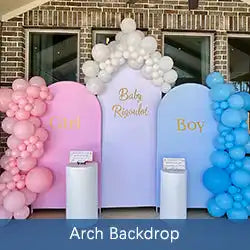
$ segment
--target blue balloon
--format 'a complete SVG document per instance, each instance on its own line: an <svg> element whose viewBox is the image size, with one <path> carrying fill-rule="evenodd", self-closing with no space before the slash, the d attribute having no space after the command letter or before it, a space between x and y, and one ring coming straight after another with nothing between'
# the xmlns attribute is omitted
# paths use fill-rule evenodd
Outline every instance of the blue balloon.
<svg viewBox="0 0 250 250"><path fill-rule="evenodd" d="M217 109L220 107L220 103L218 102L213 102L212 107L212 109L216 110Z"/></svg>
<svg viewBox="0 0 250 250"><path fill-rule="evenodd" d="M235 161L235 165L239 168L241 168L243 166L243 162L241 161Z"/></svg>
<svg viewBox="0 0 250 250"><path fill-rule="evenodd" d="M242 206L241 202L237 202L237 201L233 203L233 208L237 208L238 209L242 208Z"/></svg>
<svg viewBox="0 0 250 250"><path fill-rule="evenodd" d="M242 121L247 121L248 117L248 113L245 109L241 109L239 110L242 118ZM242 127L242 124L241 125Z"/></svg>
<svg viewBox="0 0 250 250"><path fill-rule="evenodd" d="M244 121L242 121L240 125L240 127L245 129L248 128L248 124Z"/></svg>
<svg viewBox="0 0 250 250"><path fill-rule="evenodd" d="M219 123L217 129L219 133L225 132L229 132L233 129L226 126L222 125L224 124Z"/></svg>
<svg viewBox="0 0 250 250"><path fill-rule="evenodd" d="M216 116L217 115L221 115L223 111L221 108L217 108L215 111Z"/></svg>
<svg viewBox="0 0 250 250"><path fill-rule="evenodd" d="M244 219L244 220L248 219L248 213L246 209L242 208L233 208L229 210L228 209L227 214L228 218L232 220L240 220Z"/></svg>
<svg viewBox="0 0 250 250"><path fill-rule="evenodd" d="M226 143L225 142L225 147L228 149L230 149L234 147L234 144L230 142Z"/></svg>
<svg viewBox="0 0 250 250"><path fill-rule="evenodd" d="M231 194L236 194L237 192L237 187L236 187L232 185L228 188L228 192Z"/></svg>
<svg viewBox="0 0 250 250"><path fill-rule="evenodd" d="M228 174L229 173L233 172L236 168L236 166L232 163L230 164L229 165L226 170L227 170Z"/></svg>
<svg viewBox="0 0 250 250"><path fill-rule="evenodd" d="M238 145L246 145L248 142L249 137L248 130L246 129L241 128L237 128L232 131L234 132L232 132L235 138L235 144Z"/></svg>
<svg viewBox="0 0 250 250"><path fill-rule="evenodd" d="M250 203L250 186L247 187L242 190L242 194L245 200L249 203Z"/></svg>
<svg viewBox="0 0 250 250"><path fill-rule="evenodd" d="M239 193L238 193L233 196L234 200L240 202L238 201L242 201L243 198L241 194Z"/></svg>
<svg viewBox="0 0 250 250"><path fill-rule="evenodd" d="M230 185L231 184L229 176L223 169L215 167L211 167L213 168L209 168L204 172L203 179L204 186L211 192L215 194L222 193L226 191Z"/></svg>
<svg viewBox="0 0 250 250"><path fill-rule="evenodd" d="M231 93L231 91L229 87L228 88L228 84L219 84L217 85L216 85L211 89L209 93L210 97L213 101L224 101L228 99Z"/></svg>
<svg viewBox="0 0 250 250"><path fill-rule="evenodd" d="M250 216L250 205L249 205L245 207L246 211L247 211L249 216Z"/></svg>
<svg viewBox="0 0 250 250"><path fill-rule="evenodd" d="M233 184L237 187L242 188L246 188L250 183L250 173L244 170L240 169L239 169L235 171L231 174L231 180Z"/></svg>
<svg viewBox="0 0 250 250"><path fill-rule="evenodd" d="M220 103L220 107L221 109L225 109L228 108L229 105L227 101L224 101Z"/></svg>
<svg viewBox="0 0 250 250"><path fill-rule="evenodd" d="M234 134L228 133L230 134L227 134L225 138L227 142L232 142L236 139L235 138Z"/></svg>
<svg viewBox="0 0 250 250"><path fill-rule="evenodd" d="M235 95L231 95L228 100L228 103L230 107L236 109L240 109L244 107L244 101L243 97L237 94L233 94Z"/></svg>
<svg viewBox="0 0 250 250"><path fill-rule="evenodd" d="M245 148L241 146L234 146L233 148L229 149L229 153L230 157L234 160L242 160L245 156Z"/></svg>
<svg viewBox="0 0 250 250"><path fill-rule="evenodd" d="M245 110L250 111L250 97L249 93L245 92L239 92L238 95L240 95L244 100L244 108Z"/></svg>
<svg viewBox="0 0 250 250"><path fill-rule="evenodd" d="M211 162L213 166L221 168L226 168L229 164L231 160L229 155L226 151L218 150L216 151L215 151L211 154L210 159Z"/></svg>
<svg viewBox="0 0 250 250"><path fill-rule="evenodd" d="M224 216L226 211L218 206L214 198L212 198L208 201L207 206L207 208L210 215L214 217L220 217Z"/></svg>
<svg viewBox="0 0 250 250"><path fill-rule="evenodd" d="M219 150L224 150L225 148L224 143L220 143L219 137L215 137L217 138L214 138L213 143L214 147Z"/></svg>
<svg viewBox="0 0 250 250"><path fill-rule="evenodd" d="M227 210L232 208L233 204L233 199L231 195L227 193L221 193L223 194L218 194L215 198L216 204L222 209Z"/></svg>
<svg viewBox="0 0 250 250"><path fill-rule="evenodd" d="M247 144L245 146L246 153L249 154L250 152L250 139L249 139Z"/></svg>
<svg viewBox="0 0 250 250"><path fill-rule="evenodd" d="M250 172L250 157L246 157L243 161L243 165L242 169L246 171Z"/></svg>
<svg viewBox="0 0 250 250"><path fill-rule="evenodd" d="M227 109L222 113L221 120L223 124L224 125L230 127L236 127L240 126L241 123L243 119L242 120L242 115L240 111L235 109L230 108L228 109Z"/></svg>
<svg viewBox="0 0 250 250"><path fill-rule="evenodd" d="M221 73L217 72L213 72L209 74L206 79L206 83L208 87L212 88L218 84L223 84L224 82L224 78Z"/></svg>
<svg viewBox="0 0 250 250"><path fill-rule="evenodd" d="M241 204L243 207L247 207L248 206L248 202L246 200L242 200L241 203Z"/></svg>

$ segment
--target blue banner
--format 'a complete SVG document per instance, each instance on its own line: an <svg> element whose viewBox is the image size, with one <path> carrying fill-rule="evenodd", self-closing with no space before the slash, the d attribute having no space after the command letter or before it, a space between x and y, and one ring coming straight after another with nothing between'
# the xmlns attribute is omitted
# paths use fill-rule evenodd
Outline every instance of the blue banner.
<svg viewBox="0 0 250 250"><path fill-rule="evenodd" d="M171 249L180 250L249 250L250 242L250 221L228 221L224 219L218 219L214 220L206 219L201 220L29 220L23 221L14 220L9 222L0 220L0 250L80 250L84 249L89 250L100 250L101 248L112 250L164 250Z"/></svg>

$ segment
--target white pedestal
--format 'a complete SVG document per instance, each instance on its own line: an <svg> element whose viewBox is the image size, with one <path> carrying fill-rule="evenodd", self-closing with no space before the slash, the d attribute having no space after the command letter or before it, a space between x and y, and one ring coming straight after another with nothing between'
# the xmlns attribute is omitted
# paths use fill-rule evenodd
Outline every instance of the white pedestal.
<svg viewBox="0 0 250 250"><path fill-rule="evenodd" d="M161 170L161 179L160 202L160 219L186 219L187 217L187 170Z"/></svg>
<svg viewBox="0 0 250 250"><path fill-rule="evenodd" d="M69 164L66 169L66 219L98 219L98 167L97 163L93 162L94 163L88 163L85 165L79 165L75 163Z"/></svg>

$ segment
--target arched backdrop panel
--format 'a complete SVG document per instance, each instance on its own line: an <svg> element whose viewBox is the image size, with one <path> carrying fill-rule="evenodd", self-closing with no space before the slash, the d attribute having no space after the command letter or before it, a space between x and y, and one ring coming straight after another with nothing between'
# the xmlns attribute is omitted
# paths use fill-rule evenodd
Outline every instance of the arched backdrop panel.
<svg viewBox="0 0 250 250"><path fill-rule="evenodd" d="M125 207L148 206L155 206L156 196L155 198L156 170L156 125L157 109L161 96L160 89L152 85L150 81L144 79L139 71L134 70L124 66L114 77L112 81L108 84L107 90L99 98L102 107L103 123L102 162L102 207ZM128 110L136 110L129 113Z"/></svg>
<svg viewBox="0 0 250 250"><path fill-rule="evenodd" d="M54 174L54 182L52 188L46 193L40 194L37 200L33 206L33 208L65 208L65 196L66 192L65 181L65 174L66 166L69 162L69 156L70 150L85 150L94 152L94 160L98 162L100 171L101 159L101 111L99 103L96 97L88 92L85 86L79 83L73 82L59 82L50 86L50 90L54 95L53 101L49 104L47 113L42 119L43 124L49 132L49 139L46 143L45 148L46 151L44 155L39 161L39 165L50 168Z"/></svg>
<svg viewBox="0 0 250 250"><path fill-rule="evenodd" d="M209 157L212 151L214 150L212 142L217 133L216 130L216 123L212 116L212 113L210 109L209 90L208 88L200 84L184 84L174 88L164 96L160 103L158 111L157 140L157 206L160 205L159 197L160 191L160 170L162 167L162 158L167 157L173 158L177 157L186 159L186 165L188 172L188 208L205 208L210 195L202 183L202 177L203 173L210 165Z"/></svg>

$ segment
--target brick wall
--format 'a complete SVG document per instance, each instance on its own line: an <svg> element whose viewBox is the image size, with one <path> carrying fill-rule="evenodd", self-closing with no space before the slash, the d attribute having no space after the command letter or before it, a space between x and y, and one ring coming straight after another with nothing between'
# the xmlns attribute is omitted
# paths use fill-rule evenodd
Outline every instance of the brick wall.
<svg viewBox="0 0 250 250"><path fill-rule="evenodd" d="M80 30L80 66L87 59L91 58L92 38L92 28L119 28L120 21L125 17L131 17L135 19L139 28L146 28L150 34L154 35L157 39L159 48L161 50L163 31L185 31L214 32L214 69L223 73L227 78L227 34L233 32L250 33L250 5L237 0L227 0L223 1L217 0L199 1L199 9L190 11L188 9L187 0L140 0L135 4L127 5L125 0L59 0L57 1L51 1L10 20L2 23L1 49L2 53L1 55L0 78L2 86L9 86L14 79L18 77L24 77L25 73L25 28L67 28ZM1 130L0 135L1 140L0 149L0 154L4 149L6 136ZM83 75L80 73L80 80L83 81Z"/></svg>

